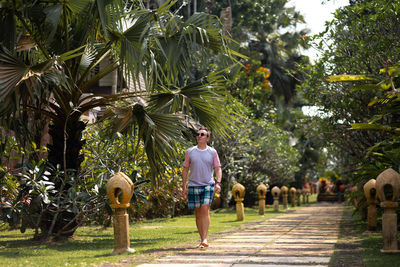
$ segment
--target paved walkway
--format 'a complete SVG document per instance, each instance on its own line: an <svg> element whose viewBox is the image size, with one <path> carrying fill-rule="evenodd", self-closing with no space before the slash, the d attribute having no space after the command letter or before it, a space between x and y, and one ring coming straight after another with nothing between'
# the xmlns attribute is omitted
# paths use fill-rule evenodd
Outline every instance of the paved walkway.
<svg viewBox="0 0 400 267"><path fill-rule="evenodd" d="M163 257L148 264L138 265L142 267L165 266L208 267L249 266L254 267L259 266L294 267L316 267L327 266L334 249L339 230L339 224L342 217L343 208L342 204L319 203L290 212L260 223L252 225L242 231L221 237L210 242L210 247L203 249L187 248L179 251L173 255Z"/></svg>

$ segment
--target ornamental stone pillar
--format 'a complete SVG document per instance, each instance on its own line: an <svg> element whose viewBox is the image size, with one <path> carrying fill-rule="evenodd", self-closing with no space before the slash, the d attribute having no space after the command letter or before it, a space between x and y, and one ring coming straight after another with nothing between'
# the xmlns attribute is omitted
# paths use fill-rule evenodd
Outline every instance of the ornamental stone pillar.
<svg viewBox="0 0 400 267"><path fill-rule="evenodd" d="M262 183L257 187L257 191L259 202L259 215L264 215L265 211L265 201L267 190L267 186Z"/></svg>
<svg viewBox="0 0 400 267"><path fill-rule="evenodd" d="M365 196L367 200L368 208L367 218L368 230L373 231L375 231L377 227L377 210L376 206L377 202L376 183L376 179L371 179L363 186Z"/></svg>
<svg viewBox="0 0 400 267"><path fill-rule="evenodd" d="M107 195L111 203L111 207L114 211L113 219L114 235L114 250L111 254L119 254L129 252L135 252L135 249L130 248L129 227L129 216L126 212L126 210L130 205L130 200L133 194L134 186L130 178L123 173L122 172L118 172L107 182L106 187Z"/></svg>
<svg viewBox="0 0 400 267"><path fill-rule="evenodd" d="M273 196L274 202L273 201L274 211L278 211L279 209L279 197L281 190L278 188L280 187L274 186L271 191L271 192Z"/></svg>
<svg viewBox="0 0 400 267"><path fill-rule="evenodd" d="M283 207L284 209L288 209L288 188L286 186L282 186L281 189L282 199L283 203Z"/></svg>
<svg viewBox="0 0 400 267"><path fill-rule="evenodd" d="M237 220L239 221L243 221L244 219L244 206L243 202L245 193L245 187L239 183L237 183L233 186L232 191L232 193L236 202L236 208Z"/></svg>
<svg viewBox="0 0 400 267"><path fill-rule="evenodd" d="M296 188L295 187L291 187L289 191L291 202L291 207L295 207L296 190Z"/></svg>
<svg viewBox="0 0 400 267"><path fill-rule="evenodd" d="M398 249L397 236L397 219L396 208L398 207L398 203L400 183L400 174L393 170L394 169L389 168L377 176L376 183L376 188L378 196L381 202L380 205L384 210L382 217L382 225L383 245L383 249L380 251L386 253L400 252Z"/></svg>
<svg viewBox="0 0 400 267"><path fill-rule="evenodd" d="M309 204L310 189L308 189L310 188L306 189L306 203Z"/></svg>
<svg viewBox="0 0 400 267"><path fill-rule="evenodd" d="M297 200L297 206L300 206L301 205L301 201L300 197L301 199L302 189L298 189L296 190L296 194L297 198L296 196Z"/></svg>

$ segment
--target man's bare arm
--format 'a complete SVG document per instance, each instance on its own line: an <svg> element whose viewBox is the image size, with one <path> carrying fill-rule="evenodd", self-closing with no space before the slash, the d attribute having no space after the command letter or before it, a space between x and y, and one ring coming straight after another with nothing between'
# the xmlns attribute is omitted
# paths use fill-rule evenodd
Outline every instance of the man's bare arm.
<svg viewBox="0 0 400 267"><path fill-rule="evenodd" d="M219 167L215 167L214 169L216 174L216 181L220 183L222 179L222 170L220 166Z"/></svg>
<svg viewBox="0 0 400 267"><path fill-rule="evenodd" d="M215 185L215 190L214 188L215 193L220 193L221 191L221 185L220 185L222 177L222 171L221 167L216 167L214 168L216 176L216 181L217 183Z"/></svg>
<svg viewBox="0 0 400 267"><path fill-rule="evenodd" d="M182 174L182 190L185 198L187 198L187 177L189 169L189 167L183 167Z"/></svg>

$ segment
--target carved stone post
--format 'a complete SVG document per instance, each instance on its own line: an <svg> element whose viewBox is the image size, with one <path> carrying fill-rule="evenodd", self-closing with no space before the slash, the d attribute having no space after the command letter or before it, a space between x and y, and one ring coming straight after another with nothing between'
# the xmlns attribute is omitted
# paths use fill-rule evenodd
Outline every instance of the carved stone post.
<svg viewBox="0 0 400 267"><path fill-rule="evenodd" d="M297 206L300 206L301 204L301 199L300 198L302 193L302 189L298 189L296 190L297 202Z"/></svg>
<svg viewBox="0 0 400 267"><path fill-rule="evenodd" d="M377 210L376 206L377 202L376 185L376 181L375 179L371 179L363 186L365 196L367 200L368 208L367 220L368 224L368 230L375 231L377 227Z"/></svg>
<svg viewBox="0 0 400 267"><path fill-rule="evenodd" d="M257 188L257 192L259 200L259 215L264 215L265 209L265 201L267 190L267 186L261 183Z"/></svg>
<svg viewBox="0 0 400 267"><path fill-rule="evenodd" d="M380 206L384 208L384 212L382 216L382 225L383 245L383 249L380 251L386 253L400 252L398 249L397 236L397 215L395 210L398 206L398 202L400 183L400 174L393 170L394 169L389 168L377 176L376 183L376 188L378 197L381 201Z"/></svg>
<svg viewBox="0 0 400 267"><path fill-rule="evenodd" d="M291 187L289 191L290 194L291 204L292 207L295 207L296 189L297 188Z"/></svg>
<svg viewBox="0 0 400 267"><path fill-rule="evenodd" d="M129 216L126 212L126 210L130 205L130 200L133 194L134 186L130 178L123 173L122 172L118 172L107 182L106 187L107 195L111 203L111 208L114 209L113 223L114 231L114 250L111 254L119 254L127 252L135 252L135 249L130 248L129 227Z"/></svg>
<svg viewBox="0 0 400 267"><path fill-rule="evenodd" d="M284 209L288 209L288 188L286 186L282 186L281 189L282 199L283 203L283 207Z"/></svg>
<svg viewBox="0 0 400 267"><path fill-rule="evenodd" d="M271 192L273 196L274 202L273 201L274 211L278 211L279 209L279 199L280 191L282 191L278 188L280 187L274 186L271 191Z"/></svg>
<svg viewBox="0 0 400 267"><path fill-rule="evenodd" d="M237 183L233 186L232 191L232 193L236 202L236 208L237 220L239 221L243 221L244 219L244 206L243 202L245 193L245 187L239 183Z"/></svg>

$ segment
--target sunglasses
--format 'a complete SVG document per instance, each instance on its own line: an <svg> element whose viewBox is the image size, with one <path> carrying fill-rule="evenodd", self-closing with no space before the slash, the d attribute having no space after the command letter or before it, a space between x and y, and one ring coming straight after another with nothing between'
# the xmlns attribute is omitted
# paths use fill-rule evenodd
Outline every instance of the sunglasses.
<svg viewBox="0 0 400 267"><path fill-rule="evenodd" d="M196 136L208 136L208 134L204 133L197 133Z"/></svg>

